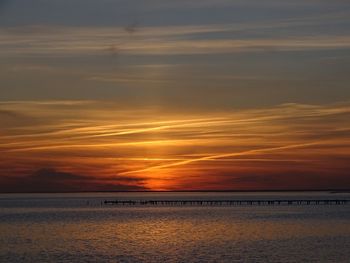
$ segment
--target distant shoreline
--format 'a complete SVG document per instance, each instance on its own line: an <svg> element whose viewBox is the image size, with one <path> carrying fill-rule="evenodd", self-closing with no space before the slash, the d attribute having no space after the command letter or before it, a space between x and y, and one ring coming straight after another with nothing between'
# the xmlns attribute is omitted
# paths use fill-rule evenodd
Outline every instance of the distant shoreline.
<svg viewBox="0 0 350 263"><path fill-rule="evenodd" d="M331 189L323 189L317 190L309 189L304 189L302 190L188 190L166 191L112 191L79 191L69 192L71 191L65 192L0 192L0 194L62 194L95 193L265 193L272 192L270 193L277 192L294 192L298 193L305 192L328 192L332 194L346 193L350 193L350 189L339 190Z"/></svg>

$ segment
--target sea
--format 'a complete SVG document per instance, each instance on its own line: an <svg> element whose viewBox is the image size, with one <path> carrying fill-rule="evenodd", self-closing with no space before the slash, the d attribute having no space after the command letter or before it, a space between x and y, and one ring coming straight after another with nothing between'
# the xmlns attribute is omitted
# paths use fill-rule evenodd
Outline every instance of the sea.
<svg viewBox="0 0 350 263"><path fill-rule="evenodd" d="M105 200L225 200L334 199L350 199L350 193L312 192L248 192L244 193L232 192L131 192L129 193L76 193L54 194L0 194L0 263L23 262L200 262L325 262L343 263L350 262L350 203L343 205L239 205L235 206L221 205L163 205L157 206L103 204Z"/></svg>

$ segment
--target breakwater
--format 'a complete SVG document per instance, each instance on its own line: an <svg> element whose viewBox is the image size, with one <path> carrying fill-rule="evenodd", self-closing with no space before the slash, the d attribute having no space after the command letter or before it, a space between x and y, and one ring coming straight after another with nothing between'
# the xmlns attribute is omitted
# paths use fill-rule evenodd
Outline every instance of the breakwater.
<svg viewBox="0 0 350 263"><path fill-rule="evenodd" d="M146 206L238 206L261 205L342 205L349 204L350 200L344 199L328 199L324 200L314 199L313 200L307 199L289 199L287 200L105 200L103 203L106 205L113 205Z"/></svg>

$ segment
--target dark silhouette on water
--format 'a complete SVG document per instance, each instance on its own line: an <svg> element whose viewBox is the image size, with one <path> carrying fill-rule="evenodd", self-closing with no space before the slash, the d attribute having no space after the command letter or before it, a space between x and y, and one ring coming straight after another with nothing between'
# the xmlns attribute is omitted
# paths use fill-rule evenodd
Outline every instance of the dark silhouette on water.
<svg viewBox="0 0 350 263"><path fill-rule="evenodd" d="M349 204L350 200L342 199L329 199L325 200L315 199L295 199L287 200L282 200L105 200L103 204L122 205L130 205L153 206L184 206L188 205L203 206L231 206L254 205L342 205Z"/></svg>

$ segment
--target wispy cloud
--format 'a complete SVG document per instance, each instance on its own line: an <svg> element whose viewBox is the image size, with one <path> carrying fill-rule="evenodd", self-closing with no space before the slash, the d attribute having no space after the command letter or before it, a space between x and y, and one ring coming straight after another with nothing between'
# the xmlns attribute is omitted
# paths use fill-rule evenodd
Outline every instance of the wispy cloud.
<svg viewBox="0 0 350 263"><path fill-rule="evenodd" d="M287 172L295 168L295 181L302 174L312 173L332 177L342 176L348 169L350 146L350 127L347 120L350 114L350 107L348 103L325 105L286 104L268 108L220 112L207 112L204 119L202 113L180 113L154 108L127 110L109 102L78 101L72 102L49 101L40 103L30 102L0 103L0 110L10 118L14 118L25 113L29 119L21 124L12 124L2 125L0 151L5 154L0 163L0 171L2 175L9 175L9 171L16 176L27 174L38 167L53 167L60 171L89 176L97 180L118 175L118 181L142 178L145 187L153 189L174 189L185 185L185 179L189 176L193 177L191 188L207 183L207 188L221 181L219 174L231 175L231 183L224 187L239 188L239 180L234 180L236 174L271 174Z"/></svg>
<svg viewBox="0 0 350 263"><path fill-rule="evenodd" d="M224 53L270 51L268 50L281 51L316 50L339 49L350 49L350 37L346 34L319 34L312 36L307 36L300 31L300 34L290 34L286 36L263 36L259 35L246 37L237 37L235 33L248 30L257 32L263 29L281 28L319 24L320 18L306 18L302 19L287 19L280 21L265 22L260 24L254 23L212 25L151 27L131 26L128 31L123 27L50 27L36 26L17 28L0 28L0 56L33 55L58 56L105 55L109 54L140 55L170 55L193 54L217 54ZM226 37L216 37L216 33L224 33ZM132 38L129 37L132 31Z"/></svg>

